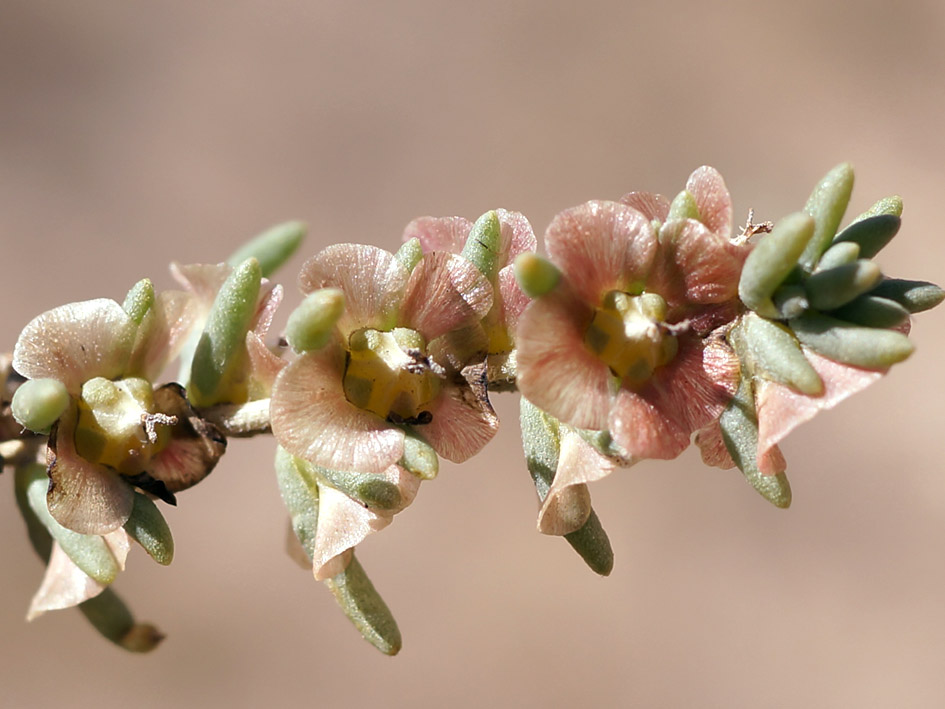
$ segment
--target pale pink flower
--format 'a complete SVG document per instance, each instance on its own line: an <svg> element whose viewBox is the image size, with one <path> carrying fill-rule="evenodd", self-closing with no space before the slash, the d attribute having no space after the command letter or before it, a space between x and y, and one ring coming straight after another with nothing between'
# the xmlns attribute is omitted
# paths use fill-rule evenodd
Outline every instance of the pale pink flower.
<svg viewBox="0 0 945 709"><path fill-rule="evenodd" d="M593 201L557 214L544 236L551 259L563 273L560 285L550 293L534 301L522 315L517 333L519 390L527 399L563 422L582 429L608 430L627 458L674 458L688 446L693 433L716 419L735 391L739 370L738 360L723 336L738 313L737 289L741 268L750 247L730 242L731 203L722 178L712 168L699 168L686 184L700 210L699 219L666 220L670 202L659 195L632 193L624 198L627 203Z"/></svg>
<svg viewBox="0 0 945 709"><path fill-rule="evenodd" d="M478 452L494 436L498 423L486 396L481 366L456 371L450 364L446 335L478 322L492 306L492 287L477 269L462 258L442 252L426 254L410 273L391 253L372 246L341 244L324 250L304 264L298 283L306 295L321 288L334 287L344 292L346 307L337 324L334 340L320 350L305 353L283 369L277 377L272 393L271 416L273 434L287 451L314 464L334 470L383 473L399 462L404 452L405 425L427 441L439 455L459 463Z"/></svg>

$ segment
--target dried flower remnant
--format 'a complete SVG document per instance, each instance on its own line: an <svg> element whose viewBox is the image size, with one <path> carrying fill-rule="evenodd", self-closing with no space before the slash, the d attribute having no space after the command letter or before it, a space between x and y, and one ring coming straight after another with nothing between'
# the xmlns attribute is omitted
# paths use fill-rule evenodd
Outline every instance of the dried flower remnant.
<svg viewBox="0 0 945 709"><path fill-rule="evenodd" d="M710 168L699 168L690 178L685 191L672 201L650 193L629 193L621 203L593 201L558 214L544 236L552 261L562 272L559 284L528 306L520 321L518 333L518 384L523 396L558 419L577 428L609 431L625 458L674 458L688 446L691 434L715 419L735 392L739 363L723 336L737 314L737 282L748 248L730 242L731 201L720 175Z"/></svg>

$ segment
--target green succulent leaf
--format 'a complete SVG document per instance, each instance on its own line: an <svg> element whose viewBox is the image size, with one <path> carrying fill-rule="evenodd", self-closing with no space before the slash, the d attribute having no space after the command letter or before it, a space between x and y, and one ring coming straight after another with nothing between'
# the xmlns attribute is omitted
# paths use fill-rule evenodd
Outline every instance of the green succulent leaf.
<svg viewBox="0 0 945 709"><path fill-rule="evenodd" d="M536 298L546 295L556 288L561 278L561 273L556 266L546 259L532 252L525 252L518 255L514 262L514 273L517 283L525 294L531 298Z"/></svg>
<svg viewBox="0 0 945 709"><path fill-rule="evenodd" d="M854 222L836 236L833 244L854 243L860 247L860 257L869 259L877 255L892 239L899 231L901 224L901 220L899 216L892 214L881 214Z"/></svg>
<svg viewBox="0 0 945 709"><path fill-rule="evenodd" d="M876 296L872 294L862 295L832 313L836 318L855 324L873 328L892 328L897 327L909 319L909 311L897 302L893 300Z"/></svg>
<svg viewBox="0 0 945 709"><path fill-rule="evenodd" d="M52 538L46 527L32 509L28 497L28 492L30 485L34 480L46 478L46 466L36 463L15 468L14 479L15 498L18 508L27 527L28 536L35 552L44 562L48 561L52 548Z"/></svg>
<svg viewBox="0 0 945 709"><path fill-rule="evenodd" d="M772 301L778 314L778 319L790 319L798 316L809 309L810 305L808 301L806 291L802 284L786 284L778 288L772 296Z"/></svg>
<svg viewBox="0 0 945 709"><path fill-rule="evenodd" d="M419 239L415 237L405 241L394 255L395 259L409 272L412 272L423 256L422 246Z"/></svg>
<svg viewBox="0 0 945 709"><path fill-rule="evenodd" d="M11 409L14 419L25 428L37 433L48 433L51 427L62 415L70 404L71 398L64 384L56 379L43 378L28 380L18 387L12 398Z"/></svg>
<svg viewBox="0 0 945 709"><path fill-rule="evenodd" d="M309 294L297 308L289 316L285 332L286 340L295 351L301 353L317 350L325 346L331 339L337 322L344 312L345 306L344 292L336 288L324 288Z"/></svg>
<svg viewBox="0 0 945 709"><path fill-rule="evenodd" d="M820 313L809 312L789 322L790 326L801 343L818 353L832 360L871 370L882 370L905 359L913 352L914 348L908 337L897 331L857 326Z"/></svg>
<svg viewBox="0 0 945 709"><path fill-rule="evenodd" d="M164 639L164 635L153 625L146 623L137 623L126 605L116 593L107 587L103 592L79 605L79 609L87 619L104 637L127 651L144 653L153 650Z"/></svg>
<svg viewBox="0 0 945 709"><path fill-rule="evenodd" d="M136 492L131 514L124 528L131 538L138 542L155 561L163 565L168 565L172 562L174 554L174 541L169 527L158 507L146 495Z"/></svg>
<svg viewBox="0 0 945 709"><path fill-rule="evenodd" d="M799 259L802 268L809 272L813 270L821 255L830 244L838 229L849 202L854 182L854 173L852 165L844 163L832 169L813 190L804 211L815 219L815 227L813 235Z"/></svg>
<svg viewBox="0 0 945 709"><path fill-rule="evenodd" d="M882 279L882 274L878 266L872 261L861 259L854 262L840 265L826 270L816 272L807 280L806 287L809 303L815 309L826 311L837 309L876 287Z"/></svg>
<svg viewBox="0 0 945 709"><path fill-rule="evenodd" d="M227 263L235 268L250 258L254 258L258 261L262 277L268 278L286 262L290 259L301 243L307 232L307 227L304 223L297 221L289 221L272 227L257 236L238 249L227 259Z"/></svg>
<svg viewBox="0 0 945 709"><path fill-rule="evenodd" d="M280 492L289 514L292 528L309 559L314 559L314 548L317 529L319 502L318 486L314 476L308 468L308 464L292 455L279 446L276 451L275 468Z"/></svg>
<svg viewBox="0 0 945 709"><path fill-rule="evenodd" d="M698 205L693 195L685 189L674 198L670 206L666 221L690 219L699 220L700 216Z"/></svg>
<svg viewBox="0 0 945 709"><path fill-rule="evenodd" d="M143 279L134 285L128 293L122 306L123 309L135 324L140 325L148 311L153 307L155 300L155 294L152 282L148 279Z"/></svg>
<svg viewBox="0 0 945 709"><path fill-rule="evenodd" d="M859 244L849 241L838 241L825 251L817 265L815 273L833 268L839 266L855 262L860 256L860 248Z"/></svg>
<svg viewBox="0 0 945 709"><path fill-rule="evenodd" d="M902 198L898 195L893 195L879 200L875 203L866 211L858 216L851 224L853 224L868 218L881 215L892 215L897 217L901 217L903 209L903 203Z"/></svg>
<svg viewBox="0 0 945 709"><path fill-rule="evenodd" d="M405 427L404 453L400 463L407 470L423 480L430 480L436 477L438 473L438 457L434 449L410 427Z"/></svg>
<svg viewBox="0 0 945 709"><path fill-rule="evenodd" d="M904 307L908 312L913 314L930 309L940 304L945 298L945 290L930 282L913 280L887 278L871 291L870 295L895 301Z"/></svg>
<svg viewBox="0 0 945 709"><path fill-rule="evenodd" d="M375 588L354 554L345 570L325 582L340 607L365 639L385 655L396 655L402 647L401 634L392 613Z"/></svg>
<svg viewBox="0 0 945 709"><path fill-rule="evenodd" d="M810 396L819 396L823 391L823 383L820 377L804 355L794 335L783 325L769 321L749 312L742 319L740 323L732 332L732 340L741 360L749 362L752 371L770 380L786 385L803 394Z"/></svg>
<svg viewBox="0 0 945 709"><path fill-rule="evenodd" d="M472 228L461 253L462 257L473 263L490 282L494 282L497 276L499 251L501 246L501 224L496 210L490 210L478 218Z"/></svg>

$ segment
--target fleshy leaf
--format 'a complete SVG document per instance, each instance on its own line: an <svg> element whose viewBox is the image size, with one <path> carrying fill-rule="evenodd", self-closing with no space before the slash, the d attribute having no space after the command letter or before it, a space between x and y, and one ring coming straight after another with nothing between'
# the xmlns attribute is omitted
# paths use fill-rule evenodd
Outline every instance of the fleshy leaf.
<svg viewBox="0 0 945 709"><path fill-rule="evenodd" d="M155 300L155 294L152 282L148 279L143 279L135 284L128 293L122 306L123 309L136 324L140 325L148 311L153 307Z"/></svg>
<svg viewBox="0 0 945 709"><path fill-rule="evenodd" d="M351 561L343 571L325 582L341 608L365 639L383 653L387 655L396 655L402 647L401 635L395 620L388 607L374 587L358 560L352 555Z"/></svg>
<svg viewBox="0 0 945 709"><path fill-rule="evenodd" d="M532 252L524 252L516 257L514 263L514 273L516 281L524 293L531 298L538 298L554 290L560 279L561 273L556 266L546 259Z"/></svg>
<svg viewBox="0 0 945 709"><path fill-rule="evenodd" d="M816 272L807 280L806 287L809 303L813 308L824 311L832 310L840 307L874 288L882 280L882 274L878 266L872 261L862 259Z"/></svg>
<svg viewBox="0 0 945 709"><path fill-rule="evenodd" d="M287 341L296 352L304 352L318 349L326 345L332 338L336 324L344 312L345 302L344 293L338 288L324 288L312 292L290 315L286 326L285 335Z"/></svg>
<svg viewBox="0 0 945 709"><path fill-rule="evenodd" d="M851 241L837 241L827 249L819 261L815 270L815 273L854 262L860 257L860 245Z"/></svg>
<svg viewBox="0 0 945 709"><path fill-rule="evenodd" d="M829 359L871 370L881 370L905 359L913 352L914 347L906 335L896 331L861 327L821 314L810 312L790 321L790 326L802 344Z"/></svg>
<svg viewBox="0 0 945 709"><path fill-rule="evenodd" d="M277 479L282 497L288 511L292 528L310 562L314 558L318 519L319 499L318 487L305 462L293 456L279 445L276 452L275 465Z"/></svg>
<svg viewBox="0 0 945 709"><path fill-rule="evenodd" d="M889 299L897 302L913 314L933 308L945 300L945 290L930 282L911 280L887 278L871 291L870 295Z"/></svg>
<svg viewBox="0 0 945 709"><path fill-rule="evenodd" d="M77 606L87 619L106 639L131 652L148 652L156 648L165 637L154 625L147 623L137 623L129 609L116 593L107 587L102 592Z"/></svg>
<svg viewBox="0 0 945 709"><path fill-rule="evenodd" d="M869 259L877 255L892 239L898 232L901 225L901 220L899 216L892 214L881 214L854 222L836 236L833 244L846 243L856 243L860 248L860 257Z"/></svg>
<svg viewBox="0 0 945 709"><path fill-rule="evenodd" d="M70 402L70 397L65 385L57 379L43 378L27 380L19 386L13 396L11 406L13 418L25 428L37 433L47 433L54 422L64 413Z"/></svg>
<svg viewBox="0 0 945 709"><path fill-rule="evenodd" d="M802 213L795 213L780 220L771 232L761 239L746 259L739 283L739 296L746 306L765 317L778 318L779 314L771 300L773 294L796 266L797 261L814 234L815 222L810 216Z"/></svg>
<svg viewBox="0 0 945 709"><path fill-rule="evenodd" d="M683 190L671 202L666 221L693 219L699 221L699 209L695 199L687 190Z"/></svg>
<svg viewBox="0 0 945 709"><path fill-rule="evenodd" d="M244 263L247 259L254 258L258 261L262 277L268 278L293 255L304 238L307 232L307 225L298 221L288 221L274 226L263 232L241 247L228 258L227 263L235 268Z"/></svg>
<svg viewBox="0 0 945 709"><path fill-rule="evenodd" d="M896 301L869 294L859 296L859 297L833 312L835 317L848 322L873 328L896 328L909 320L909 311Z"/></svg>
<svg viewBox="0 0 945 709"><path fill-rule="evenodd" d="M805 208L805 212L814 218L815 226L813 235L799 259L800 265L808 272L812 271L817 262L836 234L851 196L854 180L854 172L850 163L843 163L832 169L814 189Z"/></svg>
<svg viewBox="0 0 945 709"><path fill-rule="evenodd" d="M815 396L823 392L823 384L816 372L805 357L798 342L786 327L760 317L750 311L743 318L739 326L734 329L731 336L735 349L743 363L748 362L756 373L791 387L804 394Z"/></svg>
<svg viewBox="0 0 945 709"><path fill-rule="evenodd" d="M484 214L474 223L461 253L462 257L473 263L488 280L494 283L499 267L498 261L501 244L501 226L498 214L494 209Z"/></svg>
<svg viewBox="0 0 945 709"><path fill-rule="evenodd" d="M123 527L131 538L138 542L155 561L163 565L169 565L173 559L174 553L174 543L169 526L158 508L147 496L136 492L134 504L131 515Z"/></svg>
<svg viewBox="0 0 945 709"><path fill-rule="evenodd" d="M438 457L435 450L417 434L410 430L405 430L404 453L399 464L421 479L426 480L435 478L438 473Z"/></svg>
<svg viewBox="0 0 945 709"><path fill-rule="evenodd" d="M394 255L394 257L403 267L407 273L411 272L415 266L419 263L423 256L423 248L418 238L412 237L405 241Z"/></svg>

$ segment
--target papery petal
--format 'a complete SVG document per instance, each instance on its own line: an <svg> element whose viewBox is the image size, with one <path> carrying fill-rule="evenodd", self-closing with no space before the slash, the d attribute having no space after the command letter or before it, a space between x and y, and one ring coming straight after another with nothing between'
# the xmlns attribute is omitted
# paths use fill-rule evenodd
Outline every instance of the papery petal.
<svg viewBox="0 0 945 709"><path fill-rule="evenodd" d="M619 201L635 209L645 216L649 220L657 220L661 222L665 221L668 215L671 202L664 195L642 191L634 191L624 195Z"/></svg>
<svg viewBox="0 0 945 709"><path fill-rule="evenodd" d="M598 305L604 294L611 290L638 291L645 281L657 251L657 240L649 221L637 210L617 202L593 201L564 211L555 216L545 235L546 246L553 261L562 269L575 290L583 300L593 306Z"/></svg>
<svg viewBox="0 0 945 709"><path fill-rule="evenodd" d="M696 433L695 442L700 449L703 462L707 465L724 469L729 469L737 467L725 444L719 421L715 420ZM781 451L778 446L771 446L757 463L760 471L772 475L786 471L786 462Z"/></svg>
<svg viewBox="0 0 945 709"><path fill-rule="evenodd" d="M47 495L47 505L50 513L58 522L67 528L82 534L105 534L123 525L130 516L134 500L134 489L117 474L106 467L93 463L78 455L74 447L73 436L75 431L76 413L74 407L69 407L50 435L47 455L49 466L50 485Z"/></svg>
<svg viewBox="0 0 945 709"><path fill-rule="evenodd" d="M663 225L660 232L661 251L658 257L661 267L653 269L662 283L653 284L653 290L662 295L672 307L683 301L700 304L720 303L736 298L741 270L749 249L735 247L726 239L711 231L701 223L689 219L672 221ZM648 290L655 279L651 278L648 284Z"/></svg>
<svg viewBox="0 0 945 709"><path fill-rule="evenodd" d="M551 485L539 512L538 521L538 529L543 534L563 535L575 531L582 526L590 513L590 500L586 490L586 484L604 478L616 469L614 462L601 454L572 430L565 430L561 438L558 465ZM576 488L584 488L575 495L569 492ZM581 507L581 515L576 514L574 507ZM584 519L578 525L575 520L582 515ZM582 512L586 496L586 515Z"/></svg>
<svg viewBox="0 0 945 709"><path fill-rule="evenodd" d="M732 204L729 192L720 173L712 167L702 166L693 172L687 181L686 188L694 197L699 210L701 222L713 232L725 239L730 238L732 231Z"/></svg>
<svg viewBox="0 0 945 709"><path fill-rule="evenodd" d="M184 390L178 384L169 384L155 390L154 397L157 411L177 418L177 423L171 426L171 441L152 460L148 470L151 477L164 483L167 490L173 494L193 486L205 478L213 469L226 450L226 439L217 427L199 416L186 399Z"/></svg>
<svg viewBox="0 0 945 709"><path fill-rule="evenodd" d="M48 611L73 607L96 596L104 590L105 586L95 581L78 568L58 544L54 542L42 583L31 602L26 618L28 622Z"/></svg>
<svg viewBox="0 0 945 709"><path fill-rule="evenodd" d="M533 252L537 250L537 240L530 222L523 214L502 209L496 209L501 228L500 255L498 262L500 269L505 267L511 263L518 254L528 251Z"/></svg>
<svg viewBox="0 0 945 709"><path fill-rule="evenodd" d="M371 510L339 491L327 485L319 485L319 508L316 535L314 546L313 569L316 580L323 580L334 576L346 567L348 562L345 553L352 549L369 535L389 525L396 511ZM385 471L385 476L400 489L403 502L401 509L409 505L416 495L421 480L396 464Z"/></svg>
<svg viewBox="0 0 945 709"><path fill-rule="evenodd" d="M277 284L267 290L263 287L261 290L261 294L256 313L252 322L252 331L263 338L269 331L275 313L282 301L284 296L284 290L281 284ZM264 286L268 286L269 282L264 280Z"/></svg>
<svg viewBox="0 0 945 709"><path fill-rule="evenodd" d="M156 297L155 304L139 327L127 375L139 376L149 381L156 381L167 364L180 353L197 322L197 306L191 293L173 290L160 292Z"/></svg>
<svg viewBox="0 0 945 709"><path fill-rule="evenodd" d="M347 400L343 389L344 351L339 347L329 345L324 349L303 355L284 368L277 377L272 393L271 414L272 430L279 443L292 454L326 468L374 473L383 472L403 455L404 433L375 414L356 407Z"/></svg>
<svg viewBox="0 0 945 709"><path fill-rule="evenodd" d="M615 441L631 456L638 458L672 459L678 456L688 445L691 431L685 430L675 418L635 392L625 389L620 389L610 415L608 426Z"/></svg>
<svg viewBox="0 0 945 709"><path fill-rule="evenodd" d="M461 383L453 381L445 383L439 397L429 407L432 418L430 423L416 426L417 430L440 456L457 463L463 462L477 453L493 438L498 429L498 419L488 399L483 377L484 368L480 365L475 367L467 367L462 374L469 379Z"/></svg>
<svg viewBox="0 0 945 709"><path fill-rule="evenodd" d="M261 337L254 332L248 332L246 338L246 345L249 358L249 376L250 380L249 397L251 401L269 397L277 375L288 363L270 350L265 344Z"/></svg>
<svg viewBox="0 0 945 709"><path fill-rule="evenodd" d="M556 291L531 303L520 318L517 333L517 383L521 394L538 407L565 422L580 428L606 430L614 385L609 367L585 347L583 339L593 312L574 296L563 282Z"/></svg>
<svg viewBox="0 0 945 709"><path fill-rule="evenodd" d="M531 300L520 288L515 278L513 265L501 269L498 275L498 290L501 300L500 323L507 327L513 335L519 319Z"/></svg>
<svg viewBox="0 0 945 709"><path fill-rule="evenodd" d="M428 342L451 330L472 324L487 314L492 304L492 288L488 281L476 267L461 257L441 252L426 254L414 269L406 286L400 321L421 333Z"/></svg>
<svg viewBox="0 0 945 709"><path fill-rule="evenodd" d="M423 252L443 251L456 254L461 252L472 227L472 222L462 217L435 217L428 216L415 219L408 224L403 233L403 242L408 241L412 238L417 238L420 242Z"/></svg>
<svg viewBox="0 0 945 709"><path fill-rule="evenodd" d="M789 387L766 380L759 380L756 386L756 405L759 424L759 438L758 449L760 461L797 426L813 418L818 412L831 408L843 400L868 386L882 377L886 371L870 371L835 362L803 348L806 357L824 383L824 393L816 397L806 396L796 392ZM767 464L759 466L764 474L779 473Z"/></svg>
<svg viewBox="0 0 945 709"><path fill-rule="evenodd" d="M84 382L95 377L118 378L126 369L134 342L137 326L116 302L108 299L97 299L57 307L35 318L24 328L14 348L13 366L16 371L30 379L53 378L63 383L71 394L78 395Z"/></svg>
<svg viewBox="0 0 945 709"><path fill-rule="evenodd" d="M224 263L212 264L182 264L173 261L169 267L172 277L186 290L194 296L199 320L205 318L222 285L232 271L232 267Z"/></svg>
<svg viewBox="0 0 945 709"><path fill-rule="evenodd" d="M304 263L298 281L300 289L307 295L321 288L332 287L341 289L344 294L346 304L345 311L338 322L338 326L345 336L360 328L390 329L402 299L408 276L406 269L387 251L373 246L349 244L337 244L326 248Z"/></svg>

